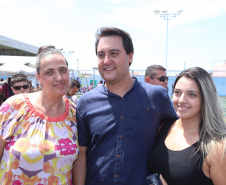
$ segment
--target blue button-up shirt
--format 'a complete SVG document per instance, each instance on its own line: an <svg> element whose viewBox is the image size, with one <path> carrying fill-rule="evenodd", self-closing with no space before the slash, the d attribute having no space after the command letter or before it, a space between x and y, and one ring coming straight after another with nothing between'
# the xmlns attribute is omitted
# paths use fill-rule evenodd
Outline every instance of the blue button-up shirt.
<svg viewBox="0 0 226 185"><path fill-rule="evenodd" d="M148 162L148 156L155 143L158 125L167 120L177 119L177 117L166 90L159 86L155 86L142 82L138 82L136 78L133 88L127 92L124 97L121 97L108 91L104 85L97 88L85 94L79 99L77 111L77 121L79 142L80 146L87 146L87 170L86 185L142 185L146 184L146 176L148 176L148 170L147 166Z"/></svg>

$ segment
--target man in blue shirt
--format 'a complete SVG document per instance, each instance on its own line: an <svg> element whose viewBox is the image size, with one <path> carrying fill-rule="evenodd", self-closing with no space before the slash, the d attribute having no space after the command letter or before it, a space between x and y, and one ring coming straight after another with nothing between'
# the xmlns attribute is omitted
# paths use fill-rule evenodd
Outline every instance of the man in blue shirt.
<svg viewBox="0 0 226 185"><path fill-rule="evenodd" d="M148 155L153 147L157 133L158 125L167 120L173 120L177 119L175 112L165 88L138 81L130 76L129 67L132 63L134 50L132 40L129 34L122 30L115 28L104 27L99 29L96 36L96 52L98 60L98 70L102 77L105 81L105 85L99 87L83 95L78 101L77 114L77 122L80 151L79 157L74 165L73 178L74 184L79 185L145 185L146 181L145 177L149 175L147 167Z"/></svg>

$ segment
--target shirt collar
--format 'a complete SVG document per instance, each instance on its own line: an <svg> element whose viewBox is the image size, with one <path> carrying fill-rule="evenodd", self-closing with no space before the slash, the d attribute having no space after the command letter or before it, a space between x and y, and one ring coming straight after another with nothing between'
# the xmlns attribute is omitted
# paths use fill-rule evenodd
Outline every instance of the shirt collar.
<svg viewBox="0 0 226 185"><path fill-rule="evenodd" d="M115 94L110 92L104 84L103 87L102 85L100 89L104 94L111 95L109 94L115 95ZM138 81L136 77L131 77L135 79L135 81L132 87L126 94L131 91L138 86L139 82L138 84Z"/></svg>

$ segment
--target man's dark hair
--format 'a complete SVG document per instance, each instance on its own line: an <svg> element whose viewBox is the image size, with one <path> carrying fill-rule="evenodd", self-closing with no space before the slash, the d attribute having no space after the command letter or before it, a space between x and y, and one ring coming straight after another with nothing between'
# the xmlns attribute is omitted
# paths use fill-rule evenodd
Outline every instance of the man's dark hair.
<svg viewBox="0 0 226 185"><path fill-rule="evenodd" d="M103 37L113 36L117 36L121 37L123 42L123 46L127 54L134 53L134 49L132 39L130 35L125 31L117 28L111 27L103 27L98 29L96 34L95 51L97 55L97 49L99 42L99 40ZM130 64L131 66L131 63Z"/></svg>
<svg viewBox="0 0 226 185"><path fill-rule="evenodd" d="M29 83L29 82L26 75L22 74L17 74L13 76L11 80L11 84L10 82L11 86L14 86L15 83L23 81Z"/></svg>
<svg viewBox="0 0 226 185"><path fill-rule="evenodd" d="M153 77L157 75L157 72L155 71L160 70L166 71L166 70L163 66L159 65L151 65L149 66L148 66L145 73L145 77Z"/></svg>
<svg viewBox="0 0 226 185"><path fill-rule="evenodd" d="M81 86L81 85L78 80L72 79L70 82L70 89L76 87L79 89Z"/></svg>

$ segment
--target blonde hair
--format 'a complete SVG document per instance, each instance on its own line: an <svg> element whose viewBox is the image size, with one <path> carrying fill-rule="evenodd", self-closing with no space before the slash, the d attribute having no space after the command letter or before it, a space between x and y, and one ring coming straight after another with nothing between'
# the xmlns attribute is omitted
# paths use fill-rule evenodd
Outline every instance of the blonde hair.
<svg viewBox="0 0 226 185"><path fill-rule="evenodd" d="M202 117L202 121L200 125L200 130L199 134L200 138L198 151L199 149L205 157L207 154L209 158L213 160L217 157L223 159L225 155L226 147L225 143L226 133L226 124L224 121L223 111L220 104L219 99L215 85L213 80L209 73L203 69L199 67L195 67L184 70L180 73L176 79L174 85L174 89L176 84L181 77L185 77L193 79L196 82L200 89L202 97L202 106L201 111ZM224 151L219 155L218 150Z"/></svg>

